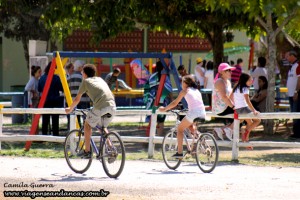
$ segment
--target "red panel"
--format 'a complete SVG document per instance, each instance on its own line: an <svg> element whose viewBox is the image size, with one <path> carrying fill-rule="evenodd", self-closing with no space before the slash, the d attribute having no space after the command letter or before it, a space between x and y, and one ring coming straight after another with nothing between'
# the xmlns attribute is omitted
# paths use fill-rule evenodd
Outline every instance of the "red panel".
<svg viewBox="0 0 300 200"><path fill-rule="evenodd" d="M128 50L135 52L143 52L143 31L137 30L129 33L121 33L116 37L111 39L107 39L103 40L100 44L90 44L89 42L92 36L91 32L85 31L76 31L64 41L64 50L69 51L93 51L116 52L128 52ZM164 32L149 32L148 37L148 52L160 52L164 48L168 51L173 52L196 51L207 51L212 50L208 40L199 38L193 38L181 37L172 33L168 35Z"/></svg>

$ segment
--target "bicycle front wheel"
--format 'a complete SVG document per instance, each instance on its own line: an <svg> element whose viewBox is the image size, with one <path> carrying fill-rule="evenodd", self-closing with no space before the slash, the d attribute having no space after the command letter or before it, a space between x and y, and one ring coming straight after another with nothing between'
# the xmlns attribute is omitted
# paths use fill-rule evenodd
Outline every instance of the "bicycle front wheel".
<svg viewBox="0 0 300 200"><path fill-rule="evenodd" d="M125 148L122 140L119 134L115 132L111 132L104 136L105 138L105 142L103 145L99 145L102 147L101 152L101 157L103 168L108 177L113 178L117 178L122 173L125 163Z"/></svg>
<svg viewBox="0 0 300 200"><path fill-rule="evenodd" d="M216 141L214 137L209 133L202 133L198 141L197 140L196 151L196 160L199 167L204 173L208 173L212 172L215 168L217 164L219 156L219 149Z"/></svg>
<svg viewBox="0 0 300 200"><path fill-rule="evenodd" d="M182 161L182 159L180 159L172 157L175 153L176 155L178 145L177 140L177 133L172 131L165 135L164 140L163 138L162 151L163 159L168 168L171 169L176 170L180 165ZM184 137L184 141L187 146L188 144L186 140L186 137ZM187 152L183 152L184 156L186 153Z"/></svg>
<svg viewBox="0 0 300 200"><path fill-rule="evenodd" d="M85 147L85 141L83 133L81 130L71 130L66 137L64 145L64 152L65 158L69 167L75 172L78 173L83 173L88 170L92 162L92 156L91 157L86 159L87 158L83 158L80 154L84 151ZM93 156L92 152L92 148L90 146L91 154Z"/></svg>

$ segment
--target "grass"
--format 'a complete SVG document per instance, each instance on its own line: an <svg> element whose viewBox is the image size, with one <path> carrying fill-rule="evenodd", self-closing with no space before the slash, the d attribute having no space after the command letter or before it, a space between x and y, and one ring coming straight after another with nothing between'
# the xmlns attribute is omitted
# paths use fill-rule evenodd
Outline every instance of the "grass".
<svg viewBox="0 0 300 200"><path fill-rule="evenodd" d="M252 151L248 151L240 147L238 158L239 157L238 163L246 165L263 166L288 167L300 167L300 149L278 148L256 148ZM1 142L2 150L0 150L0 156L32 157L51 158L64 158L63 147L63 143L58 143L42 142L44 143L33 142L29 151L24 151L25 142ZM120 132L124 135L134 135L145 136L145 130L138 130L137 127L144 127L148 125L147 123L135 122L119 122L110 124L111 130L115 130ZM125 143L126 151L126 160L147 160L148 156L146 144L140 144ZM227 165L237 163L236 161L231 161L232 154L230 148L221 148L219 160L219 165ZM268 135L261 133L261 129L253 133L252 140L258 140L281 141L283 140L282 135ZM24 133L29 131L31 124L5 124L4 127L11 130L22 131ZM163 161L159 145L156 145L156 149L154 156L151 160ZM175 121L166 121L165 127L170 127L174 125ZM188 162L195 162L195 159L184 159ZM66 124L62 124L61 128L66 129ZM211 124L207 123L207 127L212 129Z"/></svg>

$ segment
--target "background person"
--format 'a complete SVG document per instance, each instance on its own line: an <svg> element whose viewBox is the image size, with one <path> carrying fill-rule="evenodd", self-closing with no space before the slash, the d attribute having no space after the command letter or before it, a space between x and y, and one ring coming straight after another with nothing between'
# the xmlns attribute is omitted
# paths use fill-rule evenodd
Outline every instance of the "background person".
<svg viewBox="0 0 300 200"><path fill-rule="evenodd" d="M204 88L204 83L205 75L204 77L205 71L205 69L203 65L203 59L200 57L199 56L196 60L195 73L196 78L199 85L198 89L200 89Z"/></svg>
<svg viewBox="0 0 300 200"><path fill-rule="evenodd" d="M106 82L111 90L113 89L113 86L115 86L115 90L118 91L119 86L124 89L127 90L132 90L132 88L127 85L123 80L119 79L118 80L118 75L119 76L121 72L120 68L115 68L114 67L113 72L108 73L105 78L105 82Z"/></svg>
<svg viewBox="0 0 300 200"><path fill-rule="evenodd" d="M236 69L235 68L226 63L221 63L218 68L218 72L215 78L214 89L213 88L212 99L212 112L220 116L222 116L235 113L234 112L234 102L230 99L230 95L232 91L231 83L230 81L232 70ZM214 128L214 130L219 138L224 141L224 135L230 140L232 140L233 134L233 119L229 118L228 120L230 124L222 128Z"/></svg>
<svg viewBox="0 0 300 200"><path fill-rule="evenodd" d="M68 84L70 91L72 99L74 100L78 93L79 87L82 81L82 74L81 74L84 64L84 62L80 62L75 61L73 70L69 77L68 82ZM86 95L88 94L83 94L80 101L77 105L77 108L80 109L85 109L90 108L90 98ZM80 127L81 127L81 116L79 115L77 115L78 122ZM69 114L68 116L68 127L69 125Z"/></svg>
<svg viewBox="0 0 300 200"><path fill-rule="evenodd" d="M44 106L44 108L60 108L64 107L63 104L64 100L63 99L60 95L60 91L63 91L63 89L59 76L54 74L52 80L47 96ZM43 114L42 117L42 134L47 136L50 122L50 117L51 115L52 123L52 128L53 136L59 136L59 114ZM49 62L44 71L44 73L39 80L38 86L38 90L41 94L42 93L46 82L51 65L51 62Z"/></svg>
<svg viewBox="0 0 300 200"><path fill-rule="evenodd" d="M267 78L264 76L259 76L258 79L258 83L259 87L257 91L251 99L251 102L255 109L259 111L260 112L265 112L266 110L266 100L267 96L268 82Z"/></svg>
<svg viewBox="0 0 300 200"><path fill-rule="evenodd" d="M208 61L206 65L205 77L204 86L205 89L209 89L213 90L214 84L214 76L213 63L212 61ZM209 106L211 106L212 97L212 93L208 93L207 96L208 98Z"/></svg>
<svg viewBox="0 0 300 200"><path fill-rule="evenodd" d="M179 80L182 81L182 77L186 75L188 75L188 74L184 65L179 65L177 69L179 76Z"/></svg>
<svg viewBox="0 0 300 200"><path fill-rule="evenodd" d="M144 91L143 102L145 103L146 107L147 110L152 109L154 105L158 89L160 82L161 76L164 69L164 67L161 61L156 62L156 72L151 75L144 86ZM171 81L169 75L167 75L165 81L163 89L161 96L159 100L159 106L165 106L169 104L173 99L172 92L172 86ZM157 116L157 135L163 136L164 127L164 123L167 115L159 114ZM146 136L149 136L150 128L150 123L151 117L149 114L144 121L149 122L146 133Z"/></svg>
<svg viewBox="0 0 300 200"><path fill-rule="evenodd" d="M251 70L250 73L253 79L253 86L255 91L258 91L259 90L259 86L258 81L259 76L265 76L267 79L267 69L265 68L266 64L266 59L263 57L259 57L258 59L258 63L257 67L254 68L256 69Z"/></svg>
<svg viewBox="0 0 300 200"><path fill-rule="evenodd" d="M25 87L25 91L29 92L28 93L28 103L30 108L37 108L39 103L40 95L38 89L38 85L39 79L41 76L42 71L40 66L34 66L34 64L31 68L31 77L29 81L27 83Z"/></svg>
<svg viewBox="0 0 300 200"><path fill-rule="evenodd" d="M300 79L300 73L298 59L298 55L296 51L292 50L286 54L286 58L289 62L291 65L289 72L288 70L288 75L287 84L288 92L290 107L290 112L297 112L298 108L297 107L298 96L298 92L300 89L300 85L299 87L298 82ZM300 138L300 135L299 130L296 130L297 124L299 124L298 119L293 119L293 134L288 138L292 139L295 139Z"/></svg>
<svg viewBox="0 0 300 200"><path fill-rule="evenodd" d="M70 63L66 65L65 68L66 75L67 81L70 77L70 76L74 71L74 67L73 63Z"/></svg>
<svg viewBox="0 0 300 200"><path fill-rule="evenodd" d="M237 63L234 67L236 68L233 70L232 69L231 80L232 86L233 86L237 83L242 72L243 62L244 61L240 58L237 59Z"/></svg>

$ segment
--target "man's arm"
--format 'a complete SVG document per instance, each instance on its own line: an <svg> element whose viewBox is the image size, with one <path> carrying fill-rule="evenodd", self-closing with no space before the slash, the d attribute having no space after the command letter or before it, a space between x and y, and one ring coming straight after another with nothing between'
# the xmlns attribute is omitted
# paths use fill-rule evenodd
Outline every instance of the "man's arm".
<svg viewBox="0 0 300 200"><path fill-rule="evenodd" d="M77 105L80 101L82 94L78 93L74 100L73 101L70 107L65 108L66 114L68 114L73 111L73 110Z"/></svg>
<svg viewBox="0 0 300 200"><path fill-rule="evenodd" d="M294 101L297 101L298 99L298 92L300 89L300 76L298 76L297 81L297 83L295 91L293 98Z"/></svg>
<svg viewBox="0 0 300 200"><path fill-rule="evenodd" d="M294 101L297 101L298 99L298 92L300 89L300 68L299 63L296 69L297 81L296 88L293 98Z"/></svg>

